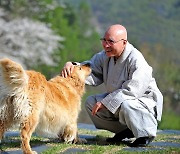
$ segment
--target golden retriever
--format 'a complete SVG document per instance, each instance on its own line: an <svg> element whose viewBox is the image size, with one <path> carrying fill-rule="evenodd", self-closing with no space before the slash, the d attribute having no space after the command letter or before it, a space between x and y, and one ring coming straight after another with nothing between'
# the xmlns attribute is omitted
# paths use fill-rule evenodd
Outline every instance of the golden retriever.
<svg viewBox="0 0 180 154"><path fill-rule="evenodd" d="M4 132L13 126L18 124L20 127L20 134L22 143L22 147L23 153L28 154L37 153L31 150L30 143L30 139L33 132L41 135L45 135L49 137L57 137L68 143L75 143L79 141L77 130L77 121L81 106L81 100L82 96L85 91L85 79L91 72L89 65L76 65L72 74L66 78L60 77L62 76L57 76L48 81L46 79L41 73L33 71L27 71L23 69L21 65L9 59L5 58L0 60L0 139L2 139Z"/></svg>

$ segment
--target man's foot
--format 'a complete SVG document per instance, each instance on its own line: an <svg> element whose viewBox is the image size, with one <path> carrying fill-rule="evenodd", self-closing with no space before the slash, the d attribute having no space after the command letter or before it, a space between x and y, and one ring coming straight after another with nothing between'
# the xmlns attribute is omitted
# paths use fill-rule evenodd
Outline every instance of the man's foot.
<svg viewBox="0 0 180 154"><path fill-rule="evenodd" d="M121 141L126 138L130 138L134 137L134 136L131 130L127 128L127 129L124 130L116 134L115 135L115 136L111 138L107 138L106 141L106 142L111 143L123 142Z"/></svg>
<svg viewBox="0 0 180 154"><path fill-rule="evenodd" d="M141 138L137 138L134 142L129 144L130 147L144 147L148 145L149 143L153 141L154 137L139 137Z"/></svg>

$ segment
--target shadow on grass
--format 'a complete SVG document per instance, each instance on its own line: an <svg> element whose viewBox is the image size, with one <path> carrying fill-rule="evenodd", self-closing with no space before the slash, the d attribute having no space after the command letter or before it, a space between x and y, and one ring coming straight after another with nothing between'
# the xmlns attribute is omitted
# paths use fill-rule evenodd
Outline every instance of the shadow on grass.
<svg viewBox="0 0 180 154"><path fill-rule="evenodd" d="M21 149L21 140L19 136L7 136L9 137L5 137L0 144L0 153L6 153L7 150L12 151L22 150ZM30 144L32 148L33 150L33 148L46 146L46 147L55 145L60 144L72 145L72 144L67 144L62 141L63 140L57 139L52 139L44 138L34 137L34 135L31 139ZM93 136L87 135L80 135L80 138L88 140L86 144L82 143L73 144L75 145L93 145L106 146L109 144L106 142L106 138L100 135Z"/></svg>
<svg viewBox="0 0 180 154"><path fill-rule="evenodd" d="M19 150L21 150L21 141L20 137L6 137L0 144L0 153L4 153L3 152L5 153L6 150L14 151ZM63 143L62 141L58 139L54 139L40 138L36 138L32 137L30 143L32 150L33 148L44 147L44 148L47 147L48 144L52 144Z"/></svg>
<svg viewBox="0 0 180 154"><path fill-rule="evenodd" d="M95 135L97 136L88 136L84 137L87 141L86 145L97 145L101 146L114 145L122 145L127 146L127 143L128 145L131 141L130 140L114 143L109 143L105 140L108 138L100 135Z"/></svg>

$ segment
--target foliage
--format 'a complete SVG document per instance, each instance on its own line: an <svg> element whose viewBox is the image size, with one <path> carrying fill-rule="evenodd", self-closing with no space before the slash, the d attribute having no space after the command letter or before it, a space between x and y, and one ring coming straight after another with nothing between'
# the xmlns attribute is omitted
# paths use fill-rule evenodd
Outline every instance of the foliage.
<svg viewBox="0 0 180 154"><path fill-rule="evenodd" d="M180 130L180 116L179 116L175 113L171 111L165 111L164 113L163 111L162 121L159 126L159 129L169 129Z"/></svg>
<svg viewBox="0 0 180 154"><path fill-rule="evenodd" d="M179 50L180 48L179 44L180 30L179 32L180 23L178 19L180 18L180 14L179 13L180 9L179 0L160 0L158 1L154 0L148 1L140 0L136 1L132 0L126 1L128 0L113 0L113 2L107 0L103 0L95 1L90 1L92 8L103 28L106 28L109 24L116 23L120 23L126 26L128 30L129 34L129 40L137 40L140 44L148 42L152 44L157 43L157 42L166 46L173 49ZM98 5L99 2L102 5ZM107 9L108 7L108 11L106 11Z"/></svg>

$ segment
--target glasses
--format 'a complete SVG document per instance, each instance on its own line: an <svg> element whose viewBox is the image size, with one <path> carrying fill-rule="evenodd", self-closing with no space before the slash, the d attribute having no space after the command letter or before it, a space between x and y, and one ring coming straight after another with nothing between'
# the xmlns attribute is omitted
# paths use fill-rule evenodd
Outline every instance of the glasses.
<svg viewBox="0 0 180 154"><path fill-rule="evenodd" d="M99 39L103 42L101 43L105 43L109 45L110 46L114 45L114 44L123 40L124 41L125 41L127 40L121 39L117 41L112 40L112 39L107 40L104 38Z"/></svg>

